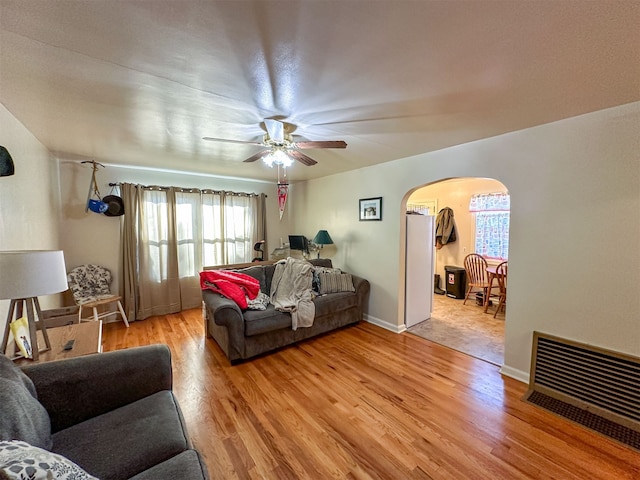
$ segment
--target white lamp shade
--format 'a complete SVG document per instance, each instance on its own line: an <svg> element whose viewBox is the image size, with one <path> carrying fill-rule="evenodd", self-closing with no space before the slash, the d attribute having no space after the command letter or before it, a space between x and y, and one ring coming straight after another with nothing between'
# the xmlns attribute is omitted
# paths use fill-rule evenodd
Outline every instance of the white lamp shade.
<svg viewBox="0 0 640 480"><path fill-rule="evenodd" d="M66 275L66 269L63 251L53 251L33 250L31 251L8 251L0 252L0 299L17 299L28 298L57 293L67 290L68 286Z"/></svg>

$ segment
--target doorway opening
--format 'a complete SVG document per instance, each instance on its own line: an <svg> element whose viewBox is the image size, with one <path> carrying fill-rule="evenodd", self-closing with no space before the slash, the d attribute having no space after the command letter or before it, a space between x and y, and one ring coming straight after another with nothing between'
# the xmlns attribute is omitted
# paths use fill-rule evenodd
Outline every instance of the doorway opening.
<svg viewBox="0 0 640 480"><path fill-rule="evenodd" d="M451 209L456 227L456 238L434 249L434 282L432 290L424 294L432 296L432 311L431 318L408 328L408 332L470 355L500 366L504 363L504 334L507 315L506 308L496 313L497 301L492 298L486 313L482 304L483 298L472 293L464 305L466 282L460 286L460 269L464 270L464 258L477 250L476 214L470 211L471 198L486 194L508 193L506 186L497 180L481 178L456 178L418 187L407 195L406 200L407 211L426 206L430 212L437 213L446 208ZM502 259L488 258L489 265L497 265ZM508 219L505 232L501 232L508 238ZM407 290L411 280L407 277ZM460 289L464 295L459 294Z"/></svg>

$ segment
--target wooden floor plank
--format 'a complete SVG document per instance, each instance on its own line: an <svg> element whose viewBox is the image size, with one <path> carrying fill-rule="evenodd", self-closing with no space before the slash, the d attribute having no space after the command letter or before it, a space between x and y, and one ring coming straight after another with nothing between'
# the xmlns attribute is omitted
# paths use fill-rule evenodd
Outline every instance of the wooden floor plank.
<svg viewBox="0 0 640 480"><path fill-rule="evenodd" d="M395 334L364 322L278 351L232 367L212 339L205 339L201 308L131 323L129 330L120 323L106 324L103 335L103 351L107 351L155 343L167 343L172 351L174 386L194 444L207 462L212 479L297 479L302 478L369 479L576 479L640 479L640 453L522 401L526 386L512 379L501 376L496 366L409 334Z"/></svg>

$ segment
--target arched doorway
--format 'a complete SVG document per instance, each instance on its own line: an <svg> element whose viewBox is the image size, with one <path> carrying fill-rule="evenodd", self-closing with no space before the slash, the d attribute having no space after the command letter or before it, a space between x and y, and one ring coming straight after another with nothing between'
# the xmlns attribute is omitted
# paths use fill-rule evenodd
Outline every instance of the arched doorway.
<svg viewBox="0 0 640 480"><path fill-rule="evenodd" d="M504 331L507 312L498 312L494 320L495 302L486 313L481 305L476 303L476 296L471 296L463 306L463 298L452 298L457 286L464 292L464 285L450 285L450 295L439 295L432 292L427 293L433 296L433 311L431 319L409 328L409 332L498 365L504 364ZM482 238L481 221L476 226L477 214L469 211L471 196L495 193L508 193L506 186L497 180L480 178L454 178L419 187L408 193L406 200L406 208L428 208L433 214L446 207L452 209L456 225L456 240L434 250L436 278L440 278L440 288L446 291L449 278L454 282L459 280L459 269L464 269L464 256L476 250L476 236ZM490 257L489 264L496 264L501 261ZM502 232L508 238L508 219L507 230Z"/></svg>

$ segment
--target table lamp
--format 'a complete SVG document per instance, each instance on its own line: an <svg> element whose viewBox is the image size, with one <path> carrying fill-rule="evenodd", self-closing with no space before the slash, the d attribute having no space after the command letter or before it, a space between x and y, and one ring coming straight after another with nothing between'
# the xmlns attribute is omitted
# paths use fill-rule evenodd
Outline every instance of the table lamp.
<svg viewBox="0 0 640 480"><path fill-rule="evenodd" d="M52 251L34 250L30 251L6 251L0 252L0 299L7 299L11 300L0 353L5 355L12 321L21 319L24 315L23 307L27 309L28 339L26 337L21 340L28 340L32 355L32 359L37 361L41 352L51 348L48 336L43 322L38 296L54 294L68 289L66 270L63 251ZM46 348L39 350L36 333L39 328L42 332ZM15 339L16 343L21 339Z"/></svg>
<svg viewBox="0 0 640 480"><path fill-rule="evenodd" d="M332 244L334 243L329 234L326 230L319 230L313 240L313 243L319 246L317 258L320 258L321 251L323 247L323 245L328 244Z"/></svg>

